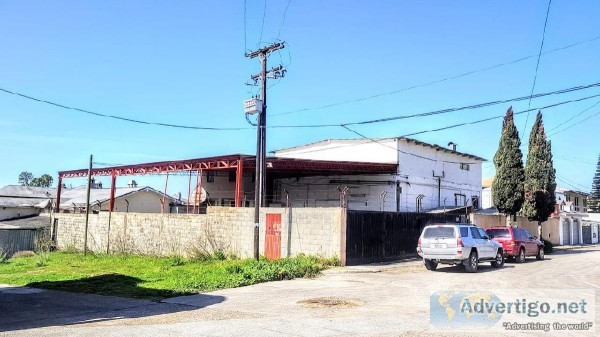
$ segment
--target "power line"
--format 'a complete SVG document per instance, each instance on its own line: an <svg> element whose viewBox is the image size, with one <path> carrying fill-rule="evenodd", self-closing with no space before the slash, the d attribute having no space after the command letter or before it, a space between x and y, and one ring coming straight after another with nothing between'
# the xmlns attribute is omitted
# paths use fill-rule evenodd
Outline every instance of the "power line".
<svg viewBox="0 0 600 337"><path fill-rule="evenodd" d="M113 115L100 113L56 103L46 100L40 99L20 93L1 88L0 91L10 94L15 95L31 100L55 106L61 108L81 112L99 117L114 119L129 122L148 125L153 125L167 127L187 129L219 131L229 131L250 130L251 128L242 127L236 128L230 128L210 127L181 125L168 123L156 122L152 122L135 119Z"/></svg>
<svg viewBox="0 0 600 337"><path fill-rule="evenodd" d="M244 0L244 53L246 53L248 52L247 43L247 0Z"/></svg>
<svg viewBox="0 0 600 337"><path fill-rule="evenodd" d="M258 46L260 49L260 44L262 43L262 39L264 27L265 19L266 16L267 0L264 0L264 4L263 15L262 21L261 32L259 40Z"/></svg>
<svg viewBox="0 0 600 337"><path fill-rule="evenodd" d="M599 115L600 115L600 110L593 115L592 115L580 121L565 128L555 132L552 134L547 137L549 138L555 136L555 135L565 131L588 120Z"/></svg>
<svg viewBox="0 0 600 337"><path fill-rule="evenodd" d="M382 139L409 137L416 135L440 131L470 125L476 124L497 119L501 119L505 115L500 115L474 121L461 123L428 130L424 130L393 137L383 138ZM573 99L552 104L544 106L516 112L514 112L514 115L522 114L531 111L554 108L563 105L586 100L598 97L600 97L600 93L595 95L589 96L577 99ZM354 146L359 144L346 144L344 145L340 145L327 148L315 149L296 152L298 154L310 153L324 151L339 148ZM356 131L349 129L347 125L331 124L326 127L341 127L356 134ZM374 138L368 138L375 142ZM363 138L367 136L359 135ZM302 127L311 127L310 125Z"/></svg>
<svg viewBox="0 0 600 337"><path fill-rule="evenodd" d="M561 127L565 124L578 117L587 111L600 104L600 100L589 107L585 109L568 119L563 122L560 123L553 128L548 131L548 133Z"/></svg>
<svg viewBox="0 0 600 337"><path fill-rule="evenodd" d="M291 3L291 0L288 0L287 4L283 13L283 18L281 26L280 25L278 33L277 38L278 41L280 38L281 31L284 25L285 25L286 19L286 15Z"/></svg>
<svg viewBox="0 0 600 337"><path fill-rule="evenodd" d="M537 55L530 55L506 62L483 68L436 80L391 91L358 98L314 107L310 107L269 115L270 116L278 116L313 110L325 109L341 105L351 104L384 96L396 94L407 91L440 83L464 77L478 73L521 62L539 56ZM556 48L543 53L540 55L545 55L549 54L599 40L600 40L600 35L592 38Z"/></svg>
<svg viewBox="0 0 600 337"><path fill-rule="evenodd" d="M533 94L535 88L537 77L539 66L541 56L545 38L545 34L549 15L549 12L551 5L552 0L549 0L547 10L544 26L543 31L541 44L539 50L537 61L536 65L534 78L531 90L530 97L528 105L528 108L530 108L531 102L531 97ZM528 112L523 131L523 134L525 134L527 124L528 122L529 114Z"/></svg>
<svg viewBox="0 0 600 337"><path fill-rule="evenodd" d="M461 123L434 129L426 130L412 133L405 135L406 137L426 133L441 131L458 127L469 125L477 124L497 119L500 119L504 117L504 115L500 115L492 117L474 121ZM598 97L600 97L600 93L596 95L594 95L578 99L570 100L557 103L537 108L528 109L523 111L516 112L512 113L515 115L522 114L526 112L551 108L563 105L581 101Z"/></svg>
<svg viewBox="0 0 600 337"><path fill-rule="evenodd" d="M346 125L346 126L372 124L419 117L423 117L449 113L458 111L475 109L513 102L516 102L526 100L530 98L530 95L520 97L475 104L467 106L437 110L428 112L406 115L402 115L365 121L341 123L337 124L320 124L298 125L285 125L271 126L278 128L308 128L331 127ZM568 88L545 93L536 94L531 97L538 98L552 95L556 95L568 93L600 86L600 82L596 83Z"/></svg>

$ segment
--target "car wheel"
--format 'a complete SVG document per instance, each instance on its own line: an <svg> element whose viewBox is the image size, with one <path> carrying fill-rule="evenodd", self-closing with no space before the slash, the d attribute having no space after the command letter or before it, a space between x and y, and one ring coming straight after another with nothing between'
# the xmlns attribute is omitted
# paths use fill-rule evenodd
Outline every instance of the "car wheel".
<svg viewBox="0 0 600 337"><path fill-rule="evenodd" d="M497 252L495 259L491 263L492 267L499 268L501 268L504 264L505 261L503 252L499 249Z"/></svg>
<svg viewBox="0 0 600 337"><path fill-rule="evenodd" d="M526 258L525 251L525 249L524 248L520 248L519 253L516 258L516 262L520 263L524 263Z"/></svg>
<svg viewBox="0 0 600 337"><path fill-rule="evenodd" d="M536 259L539 260L544 260L545 257L544 252L544 248L543 246L538 248L538 252L536 256Z"/></svg>
<svg viewBox="0 0 600 337"><path fill-rule="evenodd" d="M437 267L438 263L428 259L424 259L424 264L427 270L435 271Z"/></svg>
<svg viewBox="0 0 600 337"><path fill-rule="evenodd" d="M478 266L478 256L477 252L473 250L470 254L468 259L463 262L466 271L472 273L473 273L477 272Z"/></svg>

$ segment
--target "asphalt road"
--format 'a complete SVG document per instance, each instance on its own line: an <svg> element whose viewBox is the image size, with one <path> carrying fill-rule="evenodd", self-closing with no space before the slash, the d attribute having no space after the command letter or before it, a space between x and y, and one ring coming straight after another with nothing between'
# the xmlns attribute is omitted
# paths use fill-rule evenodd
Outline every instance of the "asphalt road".
<svg viewBox="0 0 600 337"><path fill-rule="evenodd" d="M111 297L5 287L0 287L0 335L13 336L210 336L252 335L269 336L336 336L359 335L420 336L458 336L475 335L461 332L431 330L429 319L430 295L433 290L481 290L535 288L552 293L552 289L593 289L595 294L595 322L600 322L600 299L598 295L600 286L600 247L596 246L550 255L542 262L530 257L525 264L507 263L503 269L492 269L488 263L484 264L476 274L468 274L458 267L440 266L436 272L428 272L418 261L385 265L339 268L329 270L322 277L268 283L252 286L170 299L160 303ZM486 333L496 335L532 335L547 336L557 334L552 332L522 333L511 331L504 333ZM560 335L596 335L589 331L584 333L568 332Z"/></svg>

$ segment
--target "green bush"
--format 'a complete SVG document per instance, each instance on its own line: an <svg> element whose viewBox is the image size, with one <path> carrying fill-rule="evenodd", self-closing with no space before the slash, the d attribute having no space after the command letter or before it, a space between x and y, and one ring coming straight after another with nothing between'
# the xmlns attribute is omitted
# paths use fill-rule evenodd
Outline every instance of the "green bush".
<svg viewBox="0 0 600 337"><path fill-rule="evenodd" d="M543 241L544 247L544 253L547 254L552 254L553 250L553 244L549 241L545 241L545 240Z"/></svg>

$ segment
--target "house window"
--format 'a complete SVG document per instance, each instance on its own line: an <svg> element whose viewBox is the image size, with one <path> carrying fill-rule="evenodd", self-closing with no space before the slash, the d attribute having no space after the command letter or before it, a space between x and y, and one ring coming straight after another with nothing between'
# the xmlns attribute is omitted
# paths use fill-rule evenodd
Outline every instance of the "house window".
<svg viewBox="0 0 600 337"><path fill-rule="evenodd" d="M579 206L579 197L575 197L574 204L575 206Z"/></svg>
<svg viewBox="0 0 600 337"><path fill-rule="evenodd" d="M455 206L466 206L466 195L462 194L455 194Z"/></svg>
<svg viewBox="0 0 600 337"><path fill-rule="evenodd" d="M416 212L418 212L418 213L422 211L422 198L417 198L416 205Z"/></svg>
<svg viewBox="0 0 600 337"><path fill-rule="evenodd" d="M460 165L460 169L468 171L470 170L470 165L465 163L461 163Z"/></svg>
<svg viewBox="0 0 600 337"><path fill-rule="evenodd" d="M234 171L230 171L232 172L229 172L229 177L228 181L231 182L235 182L236 180L236 173Z"/></svg>
<svg viewBox="0 0 600 337"><path fill-rule="evenodd" d="M213 183L215 179L215 172L213 171L209 171L207 172L206 181L208 183Z"/></svg>
<svg viewBox="0 0 600 337"><path fill-rule="evenodd" d="M569 202L571 201L571 196L570 195L566 195L566 201Z"/></svg>

